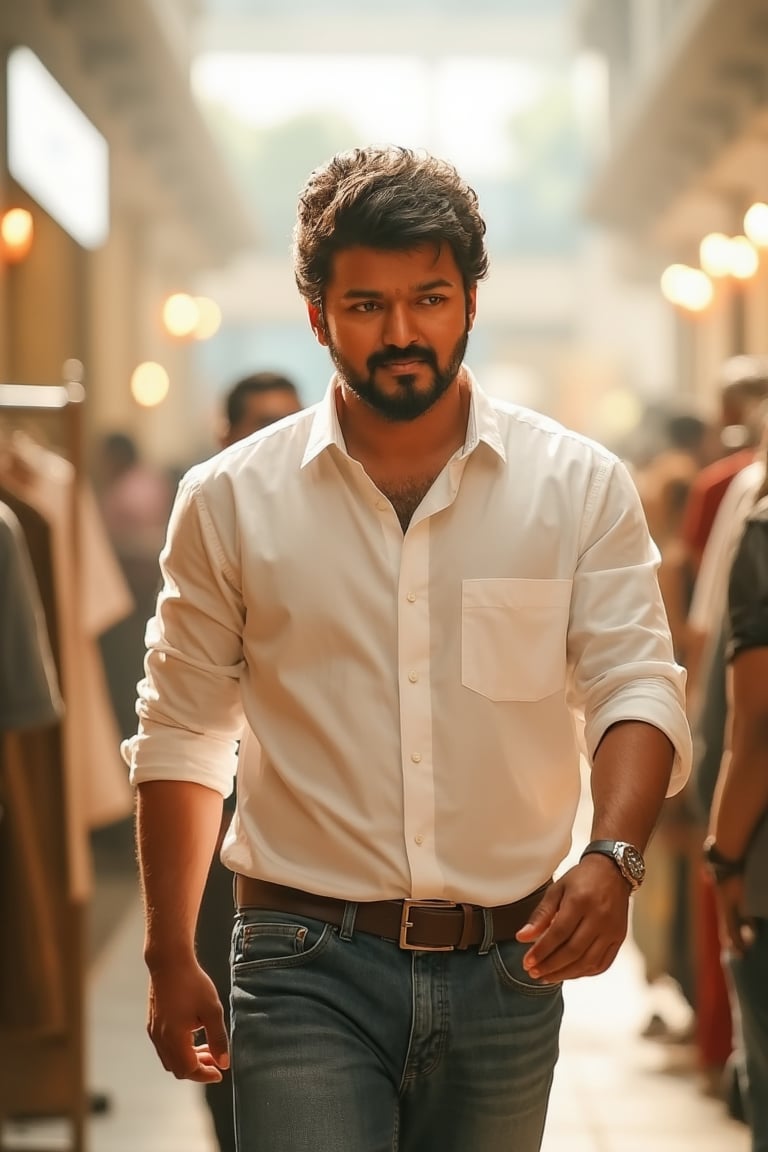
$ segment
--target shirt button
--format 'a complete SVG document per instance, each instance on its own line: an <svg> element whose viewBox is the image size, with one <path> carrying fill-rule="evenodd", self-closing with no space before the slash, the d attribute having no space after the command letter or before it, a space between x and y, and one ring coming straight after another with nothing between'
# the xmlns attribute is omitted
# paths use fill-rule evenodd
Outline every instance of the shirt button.
<svg viewBox="0 0 768 1152"><path fill-rule="evenodd" d="M417 834L414 838L415 843L419 846L423 845L424 838L421 834Z"/></svg>
<svg viewBox="0 0 768 1152"><path fill-rule="evenodd" d="M415 683L419 680L418 674L415 670L411 670L408 675L408 678L411 683Z"/></svg>
<svg viewBox="0 0 768 1152"><path fill-rule="evenodd" d="M379 510L386 510L387 506L387 502L382 499L378 499L376 503L376 508Z"/></svg>
<svg viewBox="0 0 768 1152"><path fill-rule="evenodd" d="M416 600L416 594L413 592L408 592L406 598L410 603L414 603Z"/></svg>
<svg viewBox="0 0 768 1152"><path fill-rule="evenodd" d="M411 761L414 763L420 763L422 759L422 754L418 752L413 752L411 755Z"/></svg>

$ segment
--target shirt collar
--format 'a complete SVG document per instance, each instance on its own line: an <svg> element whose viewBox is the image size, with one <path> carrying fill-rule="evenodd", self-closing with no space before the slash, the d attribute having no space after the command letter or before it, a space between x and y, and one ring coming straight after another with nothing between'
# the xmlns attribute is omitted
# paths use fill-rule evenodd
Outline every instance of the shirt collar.
<svg viewBox="0 0 768 1152"><path fill-rule="evenodd" d="M463 459L471 454L482 440L505 462L506 453L498 425L497 413L489 398L478 385L471 371L465 367L471 389L470 406L465 443L458 457ZM346 450L336 408L335 393L337 385L337 377L334 373L324 396L315 409L308 439L301 466L305 467L329 446L335 445L346 454Z"/></svg>
<svg viewBox="0 0 768 1152"><path fill-rule="evenodd" d="M305 467L323 451L334 444L346 455L346 450L336 408L335 394L338 377L334 374L322 399L316 406L310 429L308 440L302 460L301 467Z"/></svg>
<svg viewBox="0 0 768 1152"><path fill-rule="evenodd" d="M502 461L506 462L506 452L499 427L497 412L489 397L480 387L470 369L464 366L470 385L471 393L467 432L464 446L460 453L460 459L464 458L474 451L480 441L484 442L497 454Z"/></svg>

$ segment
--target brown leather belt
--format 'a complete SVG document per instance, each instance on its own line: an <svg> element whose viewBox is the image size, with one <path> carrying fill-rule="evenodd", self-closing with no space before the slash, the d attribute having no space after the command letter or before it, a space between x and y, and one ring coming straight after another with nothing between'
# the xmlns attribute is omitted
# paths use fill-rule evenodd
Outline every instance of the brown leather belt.
<svg viewBox="0 0 768 1152"><path fill-rule="evenodd" d="M480 946L485 937L485 917L483 908L471 904L437 901L399 900L358 903L353 928L398 943L401 948L410 950L447 951ZM348 905L344 900L316 895L238 874L235 879L235 896L238 909L255 908L292 913L341 927ZM526 922L551 881L517 902L485 909L492 919L491 942L511 940Z"/></svg>

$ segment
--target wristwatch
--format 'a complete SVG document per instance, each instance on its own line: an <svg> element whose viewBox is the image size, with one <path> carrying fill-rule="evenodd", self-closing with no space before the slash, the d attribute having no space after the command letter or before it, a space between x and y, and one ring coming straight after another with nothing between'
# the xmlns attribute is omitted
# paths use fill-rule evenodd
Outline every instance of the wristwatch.
<svg viewBox="0 0 768 1152"><path fill-rule="evenodd" d="M718 850L714 836L710 835L705 839L703 847L703 854L705 862L716 884L720 884L735 876L740 875L744 870L744 860L735 860L725 856Z"/></svg>
<svg viewBox="0 0 768 1152"><path fill-rule="evenodd" d="M582 860L586 855L593 853L603 854L611 858L633 891L640 887L645 877L646 867L644 859L639 849L630 843L618 840L596 840L589 843L580 856Z"/></svg>

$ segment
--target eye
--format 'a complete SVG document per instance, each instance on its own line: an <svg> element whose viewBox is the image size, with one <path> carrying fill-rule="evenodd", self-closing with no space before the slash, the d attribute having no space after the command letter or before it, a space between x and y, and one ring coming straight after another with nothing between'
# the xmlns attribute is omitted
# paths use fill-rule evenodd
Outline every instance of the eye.
<svg viewBox="0 0 768 1152"><path fill-rule="evenodd" d="M440 295L432 294L421 299L420 303L427 305L429 307L434 307L445 301L445 297Z"/></svg>
<svg viewBox="0 0 768 1152"><path fill-rule="evenodd" d="M377 301L369 300L367 301L363 301L352 306L351 311L364 314L370 313L380 308L380 304Z"/></svg>

